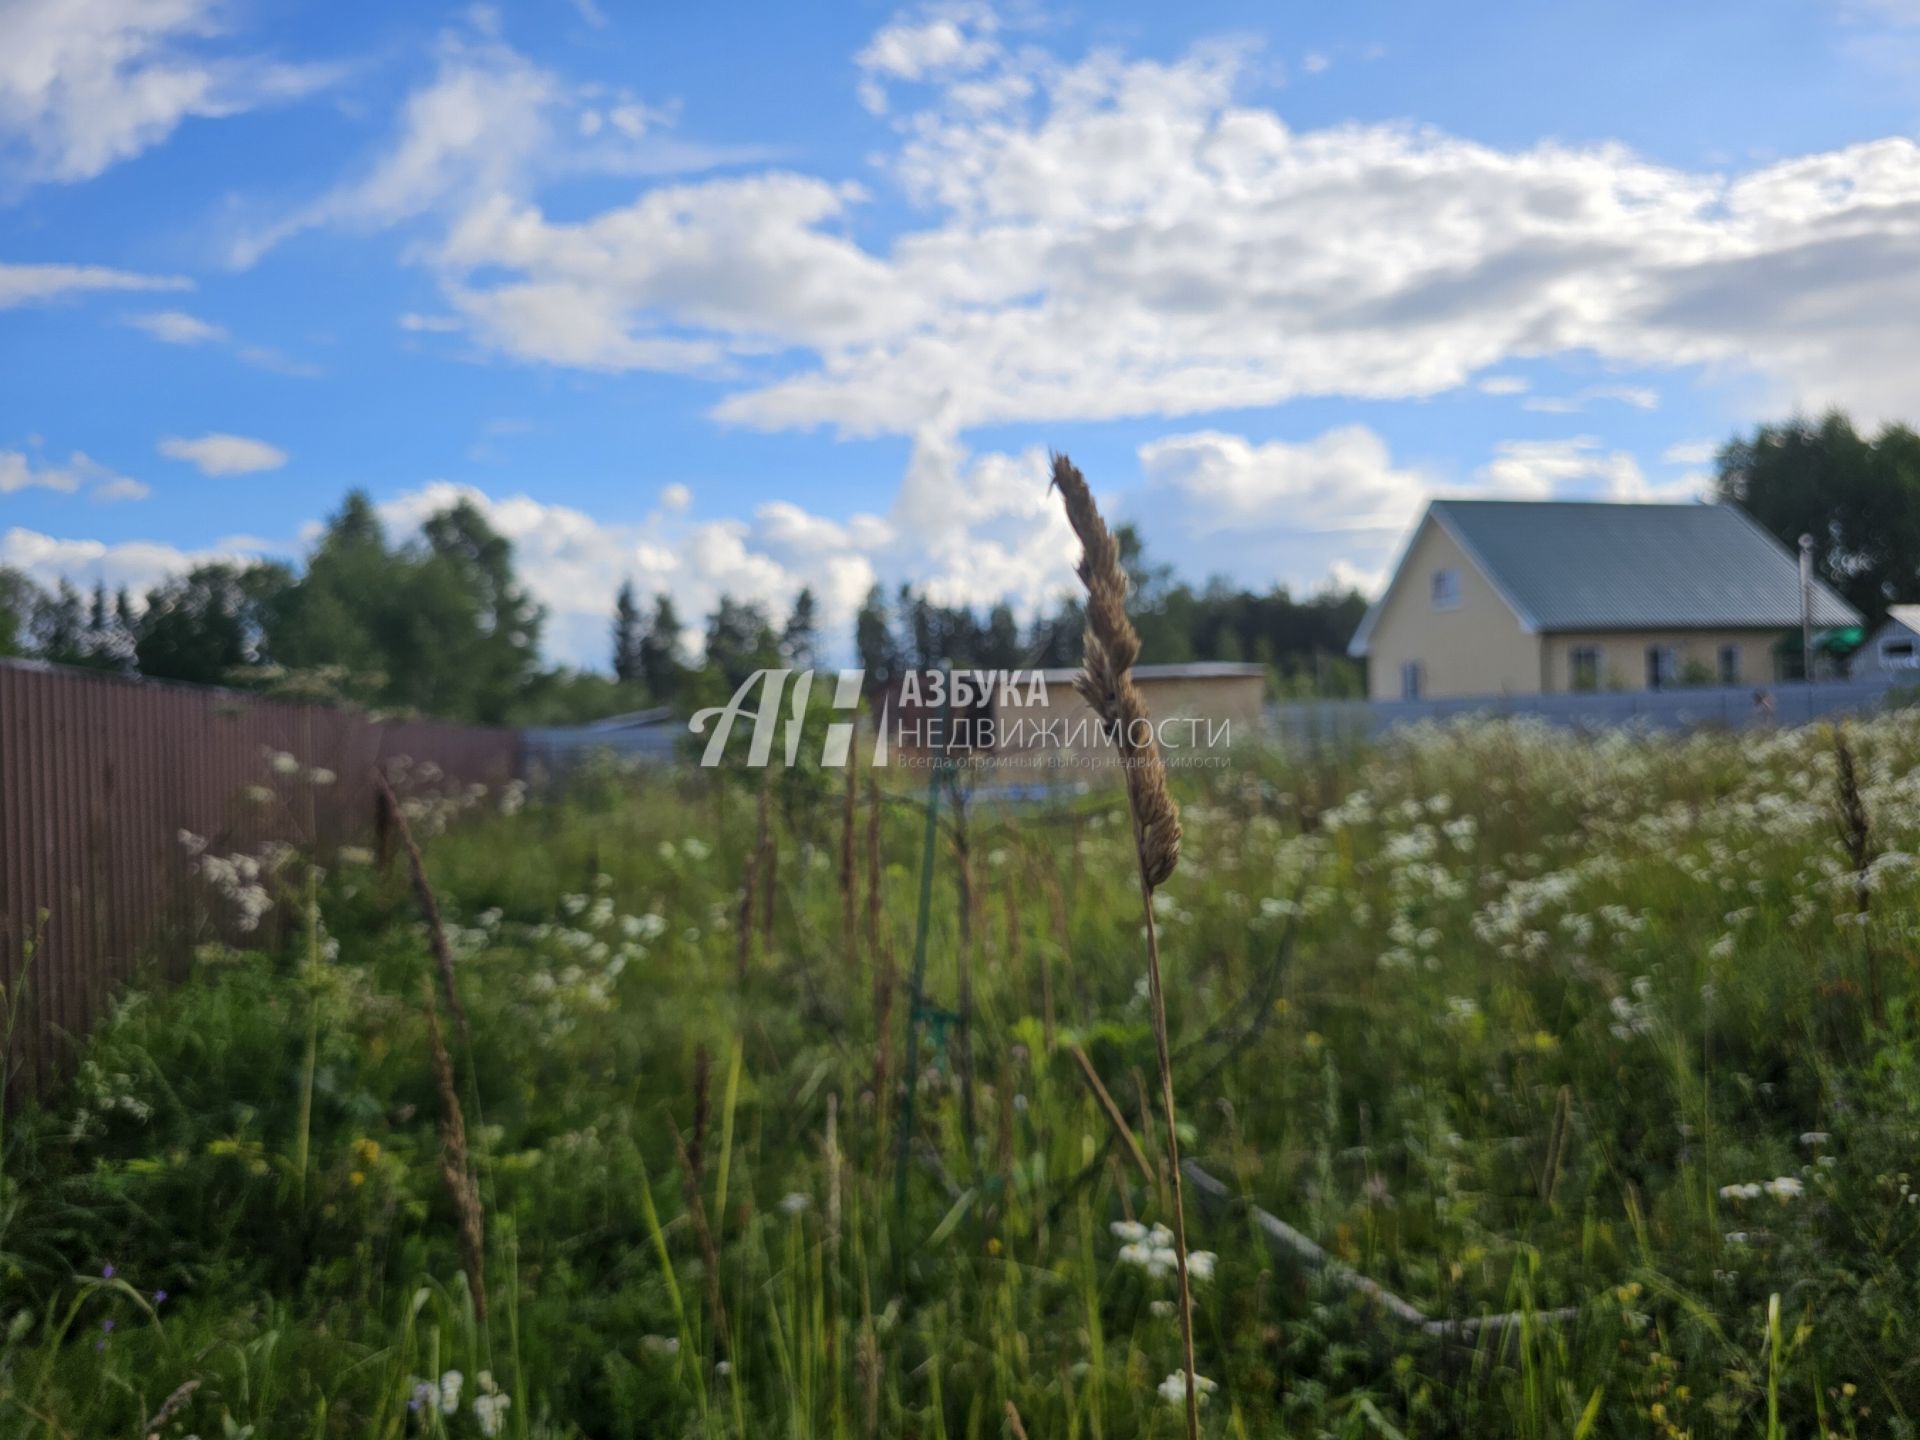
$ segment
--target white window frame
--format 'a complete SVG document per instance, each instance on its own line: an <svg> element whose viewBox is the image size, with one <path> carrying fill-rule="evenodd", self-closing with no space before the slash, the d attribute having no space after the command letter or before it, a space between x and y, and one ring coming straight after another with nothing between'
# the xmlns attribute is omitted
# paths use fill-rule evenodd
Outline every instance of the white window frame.
<svg viewBox="0 0 1920 1440"><path fill-rule="evenodd" d="M1430 580L1430 604L1435 611L1451 611L1459 608L1461 601L1459 570L1452 567L1443 567L1433 571Z"/></svg>
<svg viewBox="0 0 1920 1440"><path fill-rule="evenodd" d="M1424 694L1424 674L1421 662L1415 658L1402 662L1400 669L1401 699L1405 701L1416 701L1422 699Z"/></svg>
<svg viewBox="0 0 1920 1440"><path fill-rule="evenodd" d="M1888 637L1880 640L1878 648L1881 667L1885 669L1897 669L1920 668L1920 649L1913 640ZM1897 656L1891 652L1889 647L1895 645L1905 646L1905 656Z"/></svg>

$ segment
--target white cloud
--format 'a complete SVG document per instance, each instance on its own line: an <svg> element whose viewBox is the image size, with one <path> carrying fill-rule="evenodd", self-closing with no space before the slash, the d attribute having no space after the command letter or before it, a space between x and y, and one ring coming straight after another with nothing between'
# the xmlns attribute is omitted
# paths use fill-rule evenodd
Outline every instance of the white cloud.
<svg viewBox="0 0 1920 1440"><path fill-rule="evenodd" d="M1312 75L1322 74L1331 68L1332 61L1325 54L1318 52L1310 52L1303 59L1301 63L1302 70L1307 74Z"/></svg>
<svg viewBox="0 0 1920 1440"><path fill-rule="evenodd" d="M1664 451L1661 458L1665 463L1697 467L1710 465L1716 460L1721 443L1710 439L1673 444Z"/></svg>
<svg viewBox="0 0 1920 1440"><path fill-rule="evenodd" d="M1699 488L1695 476L1658 484L1649 481L1634 456L1623 450L1606 450L1595 436L1579 436L1557 440L1508 440L1495 445L1495 458L1477 472L1477 479L1488 489L1512 498L1576 498L1619 501L1660 501L1690 498Z"/></svg>
<svg viewBox="0 0 1920 1440"><path fill-rule="evenodd" d="M1482 393L1497 397L1524 394L1530 389L1530 383L1522 377L1507 375L1493 375L1480 380L1475 387Z"/></svg>
<svg viewBox="0 0 1920 1440"><path fill-rule="evenodd" d="M317 368L291 358L271 347L240 342L226 328L186 312L171 310L126 315L123 322L163 343L184 346L215 345L227 350L245 364L287 375L310 378L320 373Z"/></svg>
<svg viewBox="0 0 1920 1440"><path fill-rule="evenodd" d="M493 27L477 23L472 34L455 31L442 36L433 80L408 95L391 142L354 176L272 224L238 236L230 248L232 262L244 268L293 235L321 226L370 231L435 213L459 214L480 203L510 204L526 196L539 181L582 174L653 176L703 169L722 162L764 159L765 149L704 147L671 138L672 111L644 104L628 92L569 84L499 41Z"/></svg>
<svg viewBox="0 0 1920 1440"><path fill-rule="evenodd" d="M285 465L289 457L284 450L259 439L217 432L195 438L165 437L156 446L163 456L193 464L206 476L219 476L254 473L278 469Z"/></svg>
<svg viewBox="0 0 1920 1440"><path fill-rule="evenodd" d="M99 291L164 291L191 289L191 282L183 277L150 276L101 266L62 264L13 264L0 262L0 310L32 303L50 301L66 296Z"/></svg>
<svg viewBox="0 0 1920 1440"><path fill-rule="evenodd" d="M1405 527L1433 480L1420 470L1395 467L1386 443L1368 427L1356 425L1331 430L1307 442L1254 444L1240 436L1211 431L1171 436L1140 447L1140 463L1150 486L1167 489L1189 528L1205 534L1277 529L1294 534L1377 529L1396 532Z"/></svg>
<svg viewBox="0 0 1920 1440"><path fill-rule="evenodd" d="M1435 481L1420 469L1395 463L1387 444L1368 427L1352 424L1303 441L1256 444L1241 436L1212 430L1168 436L1139 447L1146 490L1121 501L1121 514L1139 524L1152 554L1191 578L1223 574L1259 589L1278 582L1303 590L1329 581L1342 585L1385 566L1393 540L1409 525ZM1334 551L1334 572L1328 572L1328 551Z"/></svg>
<svg viewBox="0 0 1920 1440"><path fill-rule="evenodd" d="M1660 407L1659 391L1643 386L1597 385L1587 387L1571 396L1532 396L1522 402L1523 409L1539 413L1568 414L1583 412L1590 402L1597 400L1612 401L1649 412Z"/></svg>
<svg viewBox="0 0 1920 1440"><path fill-rule="evenodd" d="M416 333L456 333L464 327L459 317L408 312L402 314L397 322L402 329Z"/></svg>
<svg viewBox="0 0 1920 1440"><path fill-rule="evenodd" d="M189 552L164 543L140 540L112 544L92 539L63 539L15 526L0 535L0 566L22 571L44 587L52 588L64 577L84 589L103 581L110 590L126 585L136 598L163 580L201 563L250 558L243 550L213 549Z"/></svg>
<svg viewBox="0 0 1920 1440"><path fill-rule="evenodd" d="M166 139L186 117L223 116L302 96L329 82L336 72L326 67L279 64L254 57L209 54L229 7L214 0L13 0L0 8L0 171L25 181L76 181L88 179Z"/></svg>
<svg viewBox="0 0 1920 1440"><path fill-rule="evenodd" d="M1625 367L1759 373L1789 402L1814 406L1839 397L1871 415L1901 407L1912 393L1910 345L1884 315L1920 303L1920 144L1891 137L1723 177L1652 163L1617 145L1496 148L1425 128L1353 124L1301 131L1238 96L1243 53L1230 44L1203 45L1173 62L1131 61L1105 50L1073 63L999 45L988 32L936 11L887 27L862 56L865 74L930 82L877 171L926 217L883 248L860 244L850 227L864 192L825 177L769 172L653 188L602 213L556 220L526 185L469 193L432 261L481 344L527 360L591 369L685 369L734 378L718 417L769 429L830 424L849 434L915 434L927 427L1199 414L1324 394L1398 400L1444 392L1504 362L1579 352ZM1645 387L1602 387L1586 398L1645 405Z"/></svg>
<svg viewBox="0 0 1920 1440"><path fill-rule="evenodd" d="M688 623L687 644L697 649L700 628L723 594L761 605L778 622L803 586L815 591L823 636L835 647L847 644L854 614L872 584L911 581L941 602L983 607L1006 598L1026 620L1073 586L1072 561L1079 551L1056 498L1047 493L1048 461L1045 451L971 456L952 442L930 435L917 441L906 477L888 513L829 519L786 501L767 502L746 519L691 519L684 486L668 485L655 512L638 521L612 521L522 494L498 498L473 487L437 481L380 505L381 518L398 532L416 531L428 516L465 497L514 545L516 565L533 595L552 613L548 650L561 659L605 668L607 617L620 584L631 581L642 597L666 591Z"/></svg>
<svg viewBox="0 0 1920 1440"><path fill-rule="evenodd" d="M151 487L140 481L125 476L116 476L97 485L90 494L97 503L118 503L143 500L151 495Z"/></svg>
<svg viewBox="0 0 1920 1440"><path fill-rule="evenodd" d="M882 28L854 58L862 76L858 92L863 103L872 113L884 113L888 105L886 81L920 82L936 77L964 76L980 70L1000 53L994 36L999 27L998 17L988 5L960 2L928 5L915 15L898 17Z"/></svg>
<svg viewBox="0 0 1920 1440"><path fill-rule="evenodd" d="M34 487L68 495L87 489L94 500L108 503L124 500L145 498L149 488L139 482L118 474L81 451L73 451L64 463L49 463L32 454L18 450L0 450L0 496Z"/></svg>
<svg viewBox="0 0 1920 1440"><path fill-rule="evenodd" d="M182 311L173 310L128 315L124 322L164 343L187 346L225 342L231 337L224 328Z"/></svg>

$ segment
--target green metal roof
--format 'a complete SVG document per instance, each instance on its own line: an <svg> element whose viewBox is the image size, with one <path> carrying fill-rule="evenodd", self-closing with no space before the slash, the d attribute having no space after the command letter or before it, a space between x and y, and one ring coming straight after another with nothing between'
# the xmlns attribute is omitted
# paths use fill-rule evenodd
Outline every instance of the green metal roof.
<svg viewBox="0 0 1920 1440"><path fill-rule="evenodd" d="M1797 556L1734 505L1435 500L1426 515L1452 536L1533 633L1598 630L1797 627L1802 619ZM1813 624L1823 627L1859 625L1862 617L1818 580L1813 587ZM1350 649L1363 655L1379 611L1400 580L1397 570L1393 581L1363 621Z"/></svg>

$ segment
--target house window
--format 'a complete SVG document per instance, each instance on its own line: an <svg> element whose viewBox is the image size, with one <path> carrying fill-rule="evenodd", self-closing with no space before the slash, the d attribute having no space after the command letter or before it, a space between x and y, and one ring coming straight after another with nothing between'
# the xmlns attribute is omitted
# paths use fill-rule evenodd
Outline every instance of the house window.
<svg viewBox="0 0 1920 1440"><path fill-rule="evenodd" d="M1597 691L1601 687L1602 671L1602 652L1597 645L1574 646L1569 653L1570 690L1581 692Z"/></svg>
<svg viewBox="0 0 1920 1440"><path fill-rule="evenodd" d="M1912 640L1888 639L1881 642L1879 652L1883 668L1915 668L1917 663L1915 645Z"/></svg>
<svg viewBox="0 0 1920 1440"><path fill-rule="evenodd" d="M1720 646L1718 650L1718 679L1720 684L1726 686L1735 686L1741 684L1741 651L1737 644L1728 643Z"/></svg>
<svg viewBox="0 0 1920 1440"><path fill-rule="evenodd" d="M1672 685L1677 678L1677 660L1674 648L1668 645L1653 645L1646 648L1646 682L1649 689L1657 690Z"/></svg>
<svg viewBox="0 0 1920 1440"><path fill-rule="evenodd" d="M1459 575L1457 569L1443 568L1432 573L1430 590L1432 607L1437 610L1449 610L1457 608L1460 603Z"/></svg>
<svg viewBox="0 0 1920 1440"><path fill-rule="evenodd" d="M1410 660L1403 663L1400 670L1401 688L1401 699L1406 700L1417 700L1421 698L1422 690L1422 667L1418 660Z"/></svg>

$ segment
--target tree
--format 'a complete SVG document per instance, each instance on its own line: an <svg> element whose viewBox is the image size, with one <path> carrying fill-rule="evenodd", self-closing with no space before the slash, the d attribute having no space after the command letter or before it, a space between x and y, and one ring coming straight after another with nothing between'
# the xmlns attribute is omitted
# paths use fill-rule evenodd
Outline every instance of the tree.
<svg viewBox="0 0 1920 1440"><path fill-rule="evenodd" d="M645 636L643 622L636 603L633 587L630 581L622 584L617 596L612 631L612 663L616 679L624 683L640 680L642 674L642 648Z"/></svg>
<svg viewBox="0 0 1920 1440"><path fill-rule="evenodd" d="M679 695L684 669L680 637L681 623L671 597L663 592L656 595L652 618L639 644L638 660L641 678L650 697L658 704L669 704Z"/></svg>
<svg viewBox="0 0 1920 1440"><path fill-rule="evenodd" d="M511 542L499 534L475 505L463 498L450 508L430 516L423 526L425 553L420 559L420 593L427 602L419 613L440 613L448 623L425 649L426 671L434 685L417 702L423 709L497 724L538 669L540 633L545 614L519 583L513 567Z"/></svg>
<svg viewBox="0 0 1920 1440"><path fill-rule="evenodd" d="M103 579L96 582L90 606L86 637L87 663L90 667L118 673L131 669L134 657L134 630L131 620L130 606L123 587L117 604L110 599Z"/></svg>
<svg viewBox="0 0 1920 1440"><path fill-rule="evenodd" d="M88 659L85 604L78 590L63 577L52 594L42 592L36 596L30 626L34 652L42 659L61 665L84 665Z"/></svg>
<svg viewBox="0 0 1920 1440"><path fill-rule="evenodd" d="M982 636L978 663L989 670L1008 671L1021 667L1023 657L1018 622L1010 605L1003 601L992 607Z"/></svg>
<svg viewBox="0 0 1920 1440"><path fill-rule="evenodd" d="M719 678L728 694L735 690L758 670L778 667L781 659L779 643L765 612L760 606L723 595L708 622L706 640L706 666Z"/></svg>
<svg viewBox="0 0 1920 1440"><path fill-rule="evenodd" d="M31 628L40 598L39 587L21 571L0 566L0 658L20 656L26 654L31 642Z"/></svg>
<svg viewBox="0 0 1920 1440"><path fill-rule="evenodd" d="M234 683L238 672L265 664L266 617L279 595L294 582L283 566L259 564L244 568L217 563L199 566L150 590L134 639L134 656L142 675L209 685Z"/></svg>
<svg viewBox="0 0 1920 1440"><path fill-rule="evenodd" d="M869 590L855 618L855 647L857 656L869 687L876 687L884 683L902 667L902 655L892 628L885 593L877 582Z"/></svg>
<svg viewBox="0 0 1920 1440"><path fill-rule="evenodd" d="M349 493L321 536L298 586L291 587L268 617L269 647L278 663L295 671L330 675L337 691L368 704L385 702L394 633L404 622L393 613L405 605L408 580L402 561L390 550L368 495L358 490Z"/></svg>
<svg viewBox="0 0 1920 1440"><path fill-rule="evenodd" d="M1759 428L1751 438L1733 440L1719 453L1716 491L1720 498L1737 502L1760 524L1793 550L1803 534L1812 536L1815 573L1876 625L1889 605L1920 598L1920 436L1905 426L1888 425L1871 441L1860 435L1845 414L1832 410L1816 422L1801 418Z"/></svg>
<svg viewBox="0 0 1920 1440"><path fill-rule="evenodd" d="M814 664L818 629L816 600L811 588L802 588L796 598L780 637L779 650L791 666L809 668Z"/></svg>

